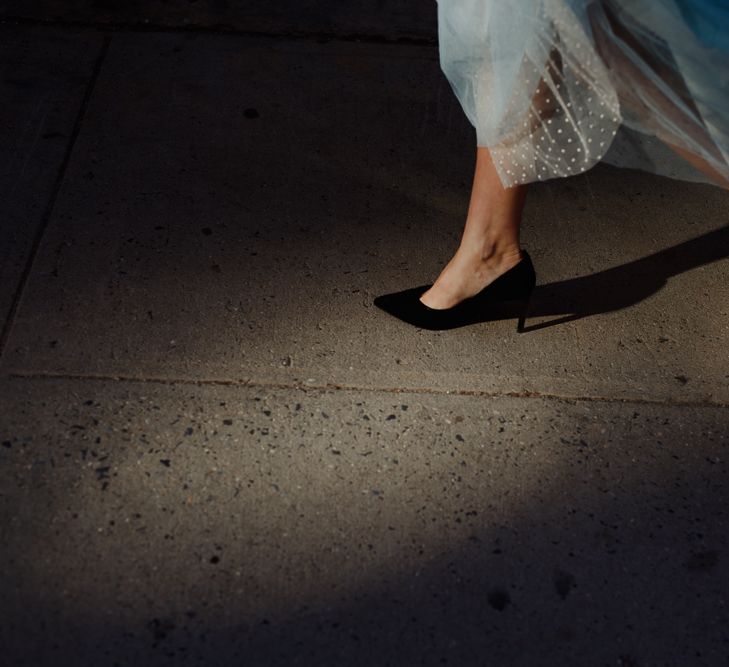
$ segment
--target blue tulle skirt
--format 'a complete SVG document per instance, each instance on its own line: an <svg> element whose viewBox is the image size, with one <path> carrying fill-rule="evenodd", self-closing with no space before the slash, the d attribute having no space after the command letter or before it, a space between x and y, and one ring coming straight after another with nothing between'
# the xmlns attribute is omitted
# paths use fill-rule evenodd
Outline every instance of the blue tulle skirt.
<svg viewBox="0 0 729 667"><path fill-rule="evenodd" d="M488 146L504 186L582 173L601 160L620 166L635 167L675 177L712 182L729 179L729 0L438 0L440 63L476 133L478 146Z"/></svg>

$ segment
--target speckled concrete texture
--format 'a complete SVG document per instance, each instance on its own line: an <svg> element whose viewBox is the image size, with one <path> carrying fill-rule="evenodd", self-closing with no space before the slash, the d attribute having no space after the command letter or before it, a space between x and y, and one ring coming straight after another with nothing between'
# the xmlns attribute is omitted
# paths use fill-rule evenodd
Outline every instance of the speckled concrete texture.
<svg viewBox="0 0 729 667"><path fill-rule="evenodd" d="M535 258L539 283L528 334L515 336L515 320L493 322L445 333L416 331L372 307L374 295L432 281L458 245L469 194L474 136L440 70L432 47L338 43L322 44L215 35L122 33L113 37L47 231L1 363L11 373L248 380L380 388L401 387L714 402L729 402L729 263L724 258L728 231L722 225L728 194L716 188L603 168L577 179L532 188L522 239Z"/></svg>
<svg viewBox="0 0 729 667"><path fill-rule="evenodd" d="M1 382L3 425L1 480L4 565L2 569L4 657L13 665L96 664L257 665L720 665L729 653L727 597L729 593L727 451L729 412L722 408L673 407L626 403L395 393L13 379Z"/></svg>

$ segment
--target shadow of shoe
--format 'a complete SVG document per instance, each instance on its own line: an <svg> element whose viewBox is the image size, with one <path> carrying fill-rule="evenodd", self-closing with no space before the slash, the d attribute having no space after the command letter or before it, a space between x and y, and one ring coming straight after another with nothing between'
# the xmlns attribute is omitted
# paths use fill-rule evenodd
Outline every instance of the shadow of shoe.
<svg viewBox="0 0 729 667"><path fill-rule="evenodd" d="M525 326L524 332L529 332L577 320L592 315L616 311L632 306L657 293L671 277L700 266L729 257L729 225L701 236L634 261L586 276L540 285L535 288L528 314L528 318L561 315L556 319Z"/></svg>

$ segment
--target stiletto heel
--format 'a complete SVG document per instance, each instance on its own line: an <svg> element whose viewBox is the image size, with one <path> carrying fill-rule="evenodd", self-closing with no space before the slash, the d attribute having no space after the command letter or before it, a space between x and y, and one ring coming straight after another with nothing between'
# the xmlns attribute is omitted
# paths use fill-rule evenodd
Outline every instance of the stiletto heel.
<svg viewBox="0 0 729 667"><path fill-rule="evenodd" d="M518 263L474 295L447 309L434 309L420 301L420 296L432 286L426 285L376 297L373 303L379 308L405 322L420 328L432 330L445 330L485 321L512 317L516 307L518 314L517 332L523 332L530 297L536 282L536 276L532 261L527 251L521 250L522 257Z"/></svg>
<svg viewBox="0 0 729 667"><path fill-rule="evenodd" d="M523 333L525 330L525 320L527 316L530 304L531 296L531 292L526 298L523 303L522 309L518 319L517 328L517 333Z"/></svg>

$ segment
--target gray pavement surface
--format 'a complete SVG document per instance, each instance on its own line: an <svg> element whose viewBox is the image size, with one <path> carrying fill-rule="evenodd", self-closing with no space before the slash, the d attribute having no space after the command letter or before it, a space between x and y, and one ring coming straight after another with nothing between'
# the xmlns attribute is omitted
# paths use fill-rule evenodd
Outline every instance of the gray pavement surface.
<svg viewBox="0 0 729 667"><path fill-rule="evenodd" d="M534 185L529 195L521 239L535 260L539 285L527 334L515 335L515 321L488 322L448 333L414 330L371 307L374 295L432 281L457 246L470 188L475 137L439 69L434 45L386 42L433 32L433 14L394 2L339 11L321 2L307 14L224 3L120 5L4 3L0 17L25 15L28 21L0 25L2 128L0 228L0 513L3 547L0 641L7 664L374 665L726 665L728 656L727 459L729 432L729 194L715 187L599 165L584 176ZM222 14L239 33L122 27L147 17L152 26L212 26ZM293 33L341 34L345 39L292 38Z"/></svg>
<svg viewBox="0 0 729 667"><path fill-rule="evenodd" d="M601 402L390 392L294 390L289 388L170 385L151 383L9 379L2 386L12 437L3 447L4 603L2 629L9 664L59 664L63 655L74 657L68 664L413 665L720 665L727 657L727 436L727 409Z"/></svg>

